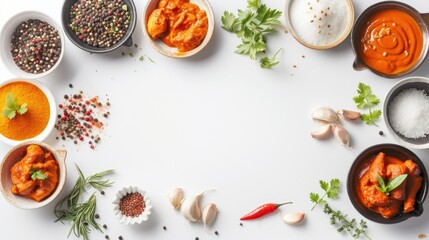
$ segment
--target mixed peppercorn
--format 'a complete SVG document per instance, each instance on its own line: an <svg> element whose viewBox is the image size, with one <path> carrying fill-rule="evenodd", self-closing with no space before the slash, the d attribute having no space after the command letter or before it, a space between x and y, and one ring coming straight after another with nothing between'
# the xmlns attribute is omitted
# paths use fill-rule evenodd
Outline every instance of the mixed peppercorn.
<svg viewBox="0 0 429 240"><path fill-rule="evenodd" d="M134 193L130 193L123 197L120 201L119 205L119 209L123 215L131 217L137 217L141 214L142 214L145 208L145 202L143 197L140 193L136 192Z"/></svg>
<svg viewBox="0 0 429 240"><path fill-rule="evenodd" d="M128 6L121 0L79 0L71 7L70 14L70 22L69 26L79 39L90 46L102 48L108 48L119 42L126 34L128 30L131 16L128 10Z"/></svg>
<svg viewBox="0 0 429 240"><path fill-rule="evenodd" d="M76 144L83 142L88 138L88 143L91 149L95 149L96 145L100 143L101 139L99 134L105 125L102 119L108 118L110 114L109 110L110 104L109 100L103 104L100 102L98 97L92 97L88 98L83 96L83 92L81 91L76 94L64 95L65 102L58 105L59 109L63 112L57 116L57 122L55 127L59 132L60 136L56 138L64 140L71 139Z"/></svg>
<svg viewBox="0 0 429 240"><path fill-rule="evenodd" d="M32 73L36 74L45 72L52 68L56 64L60 57L62 45L58 30L46 22L35 19L31 19L20 23L12 35L11 46L11 51L13 59L17 66L22 70L28 73Z"/></svg>

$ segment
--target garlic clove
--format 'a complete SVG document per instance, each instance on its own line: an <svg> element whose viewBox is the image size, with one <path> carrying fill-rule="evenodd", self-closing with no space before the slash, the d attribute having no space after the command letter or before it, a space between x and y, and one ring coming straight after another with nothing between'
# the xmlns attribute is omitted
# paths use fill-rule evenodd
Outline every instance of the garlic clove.
<svg viewBox="0 0 429 240"><path fill-rule="evenodd" d="M216 219L217 213L217 207L215 204L211 203L209 203L203 208L202 213L202 220L205 228L213 224L214 220Z"/></svg>
<svg viewBox="0 0 429 240"><path fill-rule="evenodd" d="M168 199L171 204L175 209L179 208L183 201L183 196L184 194L183 189L179 188L174 188L176 189L171 190L169 194L167 196Z"/></svg>
<svg viewBox="0 0 429 240"><path fill-rule="evenodd" d="M339 123L339 118L336 112L332 109L328 107L320 107L313 111L313 112L311 115L311 117L315 120L323 121L329 123Z"/></svg>
<svg viewBox="0 0 429 240"><path fill-rule="evenodd" d="M334 125L333 128L333 134L336 139L344 146L348 148L350 148L350 143L351 139L349 134L348 134L347 130L340 125Z"/></svg>
<svg viewBox="0 0 429 240"><path fill-rule="evenodd" d="M360 112L348 110L343 109L336 112L345 119L349 121L354 121L358 119L360 119L361 114Z"/></svg>
<svg viewBox="0 0 429 240"><path fill-rule="evenodd" d="M287 213L282 216L282 219L285 223L293 225L293 224L297 224L304 220L305 215L306 214L301 212L298 212L294 213Z"/></svg>
<svg viewBox="0 0 429 240"><path fill-rule="evenodd" d="M181 212L184 217L189 221L192 222L196 222L200 220L202 216L202 214L200 206L200 201L202 197L205 192L203 192L190 198L184 200L181 206Z"/></svg>
<svg viewBox="0 0 429 240"><path fill-rule="evenodd" d="M328 137L332 132L332 128L330 124L325 124L315 129L312 133L311 131L311 136L314 138L318 139L322 139Z"/></svg>

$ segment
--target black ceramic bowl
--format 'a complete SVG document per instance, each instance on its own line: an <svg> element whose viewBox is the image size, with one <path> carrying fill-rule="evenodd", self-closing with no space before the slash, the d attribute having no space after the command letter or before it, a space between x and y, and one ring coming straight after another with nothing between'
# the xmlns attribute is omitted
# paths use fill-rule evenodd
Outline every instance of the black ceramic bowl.
<svg viewBox="0 0 429 240"><path fill-rule="evenodd" d="M385 224L390 224L402 222L411 217L415 217L420 216L423 212L423 203L426 197L428 188L428 176L425 167L420 159L410 150L398 145L392 144L378 144L380 145L375 145L368 148L358 155L350 169L347 180L347 189L350 200L358 212L366 218L372 221ZM408 213L403 213L401 212L397 215L389 219L382 217L381 214L375 212L369 209L361 203L357 192L358 188L358 181L362 171L368 164L368 160L374 158L379 152L383 152L387 155L403 160L411 159L414 162L420 166L421 171L421 175L423 178L422 185L416 196L416 200L414 206L415 210Z"/></svg>
<svg viewBox="0 0 429 240"><path fill-rule="evenodd" d="M133 45L132 36L136 26L137 18L137 13L135 5L133 0L122 0L128 6L128 10L130 14L131 18L129 25L128 30L125 36L116 44L112 46L107 48L103 48L91 46L85 43L78 38L73 30L69 27L70 21L70 8L79 0L65 0L62 11L62 23L63 29L65 33L71 42L81 49L93 53L105 53L113 51L121 46L125 46L130 47Z"/></svg>

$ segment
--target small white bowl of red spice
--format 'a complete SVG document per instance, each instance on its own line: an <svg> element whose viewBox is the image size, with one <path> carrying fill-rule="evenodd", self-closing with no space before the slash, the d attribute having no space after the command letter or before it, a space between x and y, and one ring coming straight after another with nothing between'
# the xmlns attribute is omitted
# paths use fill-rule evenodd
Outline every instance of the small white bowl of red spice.
<svg viewBox="0 0 429 240"><path fill-rule="evenodd" d="M185 58L190 57L198 53L207 46L213 34L215 22L212 8L207 0L171 0L167 1L153 0L149 0L145 8L142 25L144 35L155 50L166 56L174 58ZM186 20L178 16L185 16Z"/></svg>
<svg viewBox="0 0 429 240"><path fill-rule="evenodd" d="M24 11L13 16L6 22L1 30L0 37L0 58L8 70L14 75L26 79L39 79L46 76L55 70L59 65L64 55L65 43L64 35L61 28L52 17L44 13L36 11Z"/></svg>
<svg viewBox="0 0 429 240"><path fill-rule="evenodd" d="M114 214L118 217L120 224L139 224L143 222L148 220L152 210L151 200L148 195L147 192L135 186L130 186L128 187L124 187L116 193L116 198L113 203L114 205Z"/></svg>
<svg viewBox="0 0 429 240"><path fill-rule="evenodd" d="M49 89L39 81L33 80L11 79L0 84L0 141L13 146L29 140L42 141L46 139L54 128L57 110L55 101L53 96Z"/></svg>

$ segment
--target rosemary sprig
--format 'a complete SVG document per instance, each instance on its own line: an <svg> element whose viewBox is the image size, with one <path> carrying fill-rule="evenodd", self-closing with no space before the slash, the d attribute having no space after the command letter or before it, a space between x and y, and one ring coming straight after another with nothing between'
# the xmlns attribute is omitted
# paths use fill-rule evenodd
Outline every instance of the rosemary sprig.
<svg viewBox="0 0 429 240"><path fill-rule="evenodd" d="M99 225L95 220L96 198L95 193L92 193L91 197L86 201L82 203L81 200L84 193L91 187L99 191L101 191L106 188L112 186L113 183L108 180L103 180L104 176L113 172L113 170L108 170L92 175L87 178L86 179L79 167L76 165L79 176L71 192L65 197L58 202L54 209L54 213L57 218L57 221L69 221L72 225L70 230L68 236L73 232L76 237L81 237L85 240L89 239L88 235L92 228L103 232ZM67 208L62 210L62 207L66 201L67 203Z"/></svg>
<svg viewBox="0 0 429 240"><path fill-rule="evenodd" d="M336 211L334 210L326 203L324 206L324 213L330 215L330 221L331 225L335 225L339 224L339 228L338 226L337 230L339 232L347 231L353 238L354 239L359 239L362 235L366 237L367 239L371 240L371 239L366 233L367 226L365 221L361 219L359 223L357 223L356 219L353 218L350 220L347 219L347 214L343 214L340 210Z"/></svg>

